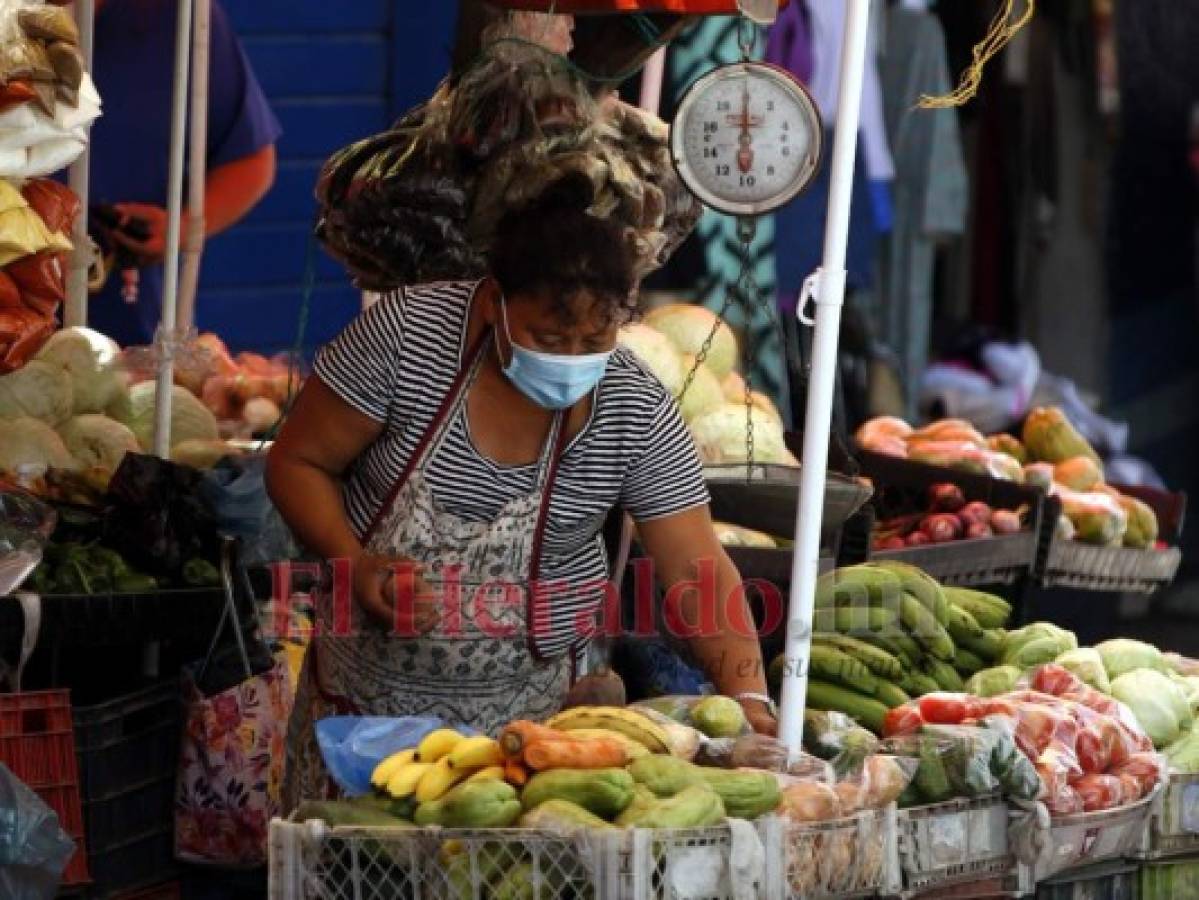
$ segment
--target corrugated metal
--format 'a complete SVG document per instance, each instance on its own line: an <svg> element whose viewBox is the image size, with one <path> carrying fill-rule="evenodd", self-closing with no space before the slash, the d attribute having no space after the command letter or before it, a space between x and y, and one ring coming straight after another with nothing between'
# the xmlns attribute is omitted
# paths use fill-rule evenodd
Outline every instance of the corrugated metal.
<svg viewBox="0 0 1199 900"><path fill-rule="evenodd" d="M290 348L296 336L314 208L313 189L320 165L336 148L382 129L400 113L430 94L447 69L456 2L415 3L410 0L354 0L332 4L329 0L222 0L285 131L278 147L279 169L275 187L244 223L208 243L197 307L200 328L218 331L235 349L250 348L269 353ZM316 249L317 287L313 294L305 346L310 350L333 335L358 311L359 295L350 286L342 270Z"/></svg>

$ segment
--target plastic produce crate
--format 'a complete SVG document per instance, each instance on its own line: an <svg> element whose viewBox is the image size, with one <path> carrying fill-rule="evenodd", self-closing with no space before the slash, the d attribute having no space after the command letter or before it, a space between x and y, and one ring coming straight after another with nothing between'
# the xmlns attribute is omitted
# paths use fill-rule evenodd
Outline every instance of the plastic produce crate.
<svg viewBox="0 0 1199 900"><path fill-rule="evenodd" d="M1008 819L1007 806L999 796L971 799L960 799L899 810L896 816L896 835L894 855L885 893L911 897L933 889L959 883L999 880L1015 892L1019 883L1019 868L1008 844L1007 829Z"/></svg>
<svg viewBox="0 0 1199 900"><path fill-rule="evenodd" d="M1153 806L1141 849L1137 854L1137 858L1150 860L1176 856L1199 855L1199 775L1173 774Z"/></svg>
<svg viewBox="0 0 1199 900"><path fill-rule="evenodd" d="M1178 900L1199 897L1199 859L1189 859L1176 861L1147 863L1142 865L1139 872L1139 900Z"/></svg>
<svg viewBox="0 0 1199 900"><path fill-rule="evenodd" d="M1066 877L1061 877L1038 883L1036 889L1036 900L1137 900L1139 876L1137 866L1125 863L1113 863L1071 873ZM1193 895L1178 895L1178 900L1188 897Z"/></svg>
<svg viewBox="0 0 1199 900"><path fill-rule="evenodd" d="M609 849L616 851L618 877L605 885L615 890L605 895L623 900L732 900L734 883L741 884L751 881L755 896L772 896L775 892L768 891L766 860L770 854L757 830L750 826L735 836L730 826L715 826L708 828L665 829L630 829L617 833ZM746 871L734 869L732 862L735 853L739 859L756 860L757 865Z"/></svg>
<svg viewBox="0 0 1199 900"><path fill-rule="evenodd" d="M1024 866L1025 883L1040 882L1053 878L1066 871L1135 856L1143 846L1152 808L1158 797L1154 794L1132 804L1114 809L1057 817L1052 820L1049 837L1053 848L1048 860L1038 865L1034 871Z"/></svg>
<svg viewBox="0 0 1199 900"><path fill-rule="evenodd" d="M778 894L790 900L823 900L830 898L870 897L880 892L884 886L888 851L894 841L896 825L896 809L892 806L882 810L865 811L843 819L816 823L793 823L775 816L764 819L760 826L767 854L767 884L780 886Z"/></svg>
<svg viewBox="0 0 1199 900"><path fill-rule="evenodd" d="M90 865L98 889L109 892L166 881L176 872L173 843L175 782L182 723L179 687L173 680L95 706L75 708L74 719Z"/></svg>
<svg viewBox="0 0 1199 900"><path fill-rule="evenodd" d="M63 875L63 885L68 887L88 883L89 875L80 798L79 780L72 729L69 691L55 691L0 694L0 760L56 813L62 828L76 843L76 851L69 861Z"/></svg>

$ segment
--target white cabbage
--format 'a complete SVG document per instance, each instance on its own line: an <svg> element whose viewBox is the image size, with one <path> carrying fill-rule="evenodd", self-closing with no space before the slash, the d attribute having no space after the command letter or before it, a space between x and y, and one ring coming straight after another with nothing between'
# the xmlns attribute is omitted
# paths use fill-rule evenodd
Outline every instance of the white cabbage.
<svg viewBox="0 0 1199 900"><path fill-rule="evenodd" d="M620 331L617 339L618 344L632 351L642 363L659 380L672 396L677 396L682 386L684 374L678 351L666 336L644 324L636 323L625 326Z"/></svg>
<svg viewBox="0 0 1199 900"><path fill-rule="evenodd" d="M730 463L745 462L747 457L747 411L745 405L728 403L692 421L689 427L702 459L708 463ZM753 424L754 450L754 461L761 463L786 463L789 457L781 425L776 419L754 406L750 412Z"/></svg>
<svg viewBox="0 0 1199 900"><path fill-rule="evenodd" d="M720 381L706 365L697 365L695 357L685 354L681 359L684 372L684 385L690 379L686 392L679 399L680 410L684 421L689 422L721 407L725 402Z"/></svg>
<svg viewBox="0 0 1199 900"><path fill-rule="evenodd" d="M0 376L0 419L14 419L28 416L56 427L71 416L73 405L73 388L70 376L62 369L50 363L34 359L10 374Z"/></svg>
<svg viewBox="0 0 1199 900"><path fill-rule="evenodd" d="M75 469L77 465L57 433L46 423L34 418L21 417L3 423L0 427L0 471L16 473L23 468L34 468L44 472L46 468Z"/></svg>
<svg viewBox="0 0 1199 900"><path fill-rule="evenodd" d="M86 468L100 468L112 472L116 470L127 452L141 452L136 436L127 426L105 416L96 414L85 414L72 418L58 430L68 452Z"/></svg>
<svg viewBox="0 0 1199 900"><path fill-rule="evenodd" d="M705 358L705 363L718 378L722 378L735 368L738 356L737 340L731 328L705 307L688 304L672 304L652 310L645 318L645 324L666 335L680 353L698 355L701 349L716 330Z"/></svg>
<svg viewBox="0 0 1199 900"><path fill-rule="evenodd" d="M183 387L174 384L171 395L172 410L169 446L172 447L187 440L215 440L220 436L216 418L196 397ZM156 383L151 380L133 386L129 391L130 417L128 424L143 450L149 452L153 450Z"/></svg>
<svg viewBox="0 0 1199 900"><path fill-rule="evenodd" d="M71 379L73 388L73 411L77 413L102 413L119 401L120 397L127 389L127 376L118 366L120 347L105 335L85 327L71 327L60 330L51 337L34 358L64 369Z"/></svg>

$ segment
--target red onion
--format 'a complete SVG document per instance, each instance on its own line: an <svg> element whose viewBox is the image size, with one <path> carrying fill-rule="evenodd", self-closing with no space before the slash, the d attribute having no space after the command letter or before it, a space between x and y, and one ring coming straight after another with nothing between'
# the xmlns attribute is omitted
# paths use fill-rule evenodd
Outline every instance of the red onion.
<svg viewBox="0 0 1199 900"><path fill-rule="evenodd" d="M962 491L956 484L948 483L938 483L930 486L928 490L929 507L932 512L957 512L965 503L965 498Z"/></svg>
<svg viewBox="0 0 1199 900"><path fill-rule="evenodd" d="M1011 510L995 510L991 517L990 524L993 531L997 534L1014 534L1020 532L1022 526L1019 514Z"/></svg>
<svg viewBox="0 0 1199 900"><path fill-rule="evenodd" d="M962 524L957 516L951 513L941 513L927 516L921 524L921 530L935 543L951 542L958 539L962 533Z"/></svg>
<svg viewBox="0 0 1199 900"><path fill-rule="evenodd" d="M932 539L923 531L917 530L908 535L905 542L907 547L913 547L926 545L932 543Z"/></svg>
<svg viewBox="0 0 1199 900"><path fill-rule="evenodd" d="M990 506L984 502L980 501L974 501L967 504L959 510L957 514L964 526L968 526L975 523L986 524L990 522L992 515L992 510Z"/></svg>
<svg viewBox="0 0 1199 900"><path fill-rule="evenodd" d="M875 549L880 550L892 550L903 549L906 545L904 538L897 535L893 535L875 543Z"/></svg>
<svg viewBox="0 0 1199 900"><path fill-rule="evenodd" d="M988 523L972 522L966 528L964 537L968 539L988 538L993 536L993 532L991 527Z"/></svg>

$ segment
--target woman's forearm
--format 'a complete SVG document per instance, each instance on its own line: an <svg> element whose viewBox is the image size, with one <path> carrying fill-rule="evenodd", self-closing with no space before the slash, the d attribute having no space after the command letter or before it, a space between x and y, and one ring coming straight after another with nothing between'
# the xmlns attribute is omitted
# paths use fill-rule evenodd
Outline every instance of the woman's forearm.
<svg viewBox="0 0 1199 900"><path fill-rule="evenodd" d="M733 696L743 693L766 694L766 681L759 640L739 573L723 551L716 559L716 597L705 597L700 591L689 591L681 600L680 611L684 620L697 628L697 633L689 639L689 647L720 695Z"/></svg>
<svg viewBox="0 0 1199 900"><path fill-rule="evenodd" d="M358 558L362 551L361 544L354 535L347 519L338 481L319 467L297 460L271 456L266 473L266 486L272 501L299 541L307 550L325 560Z"/></svg>

